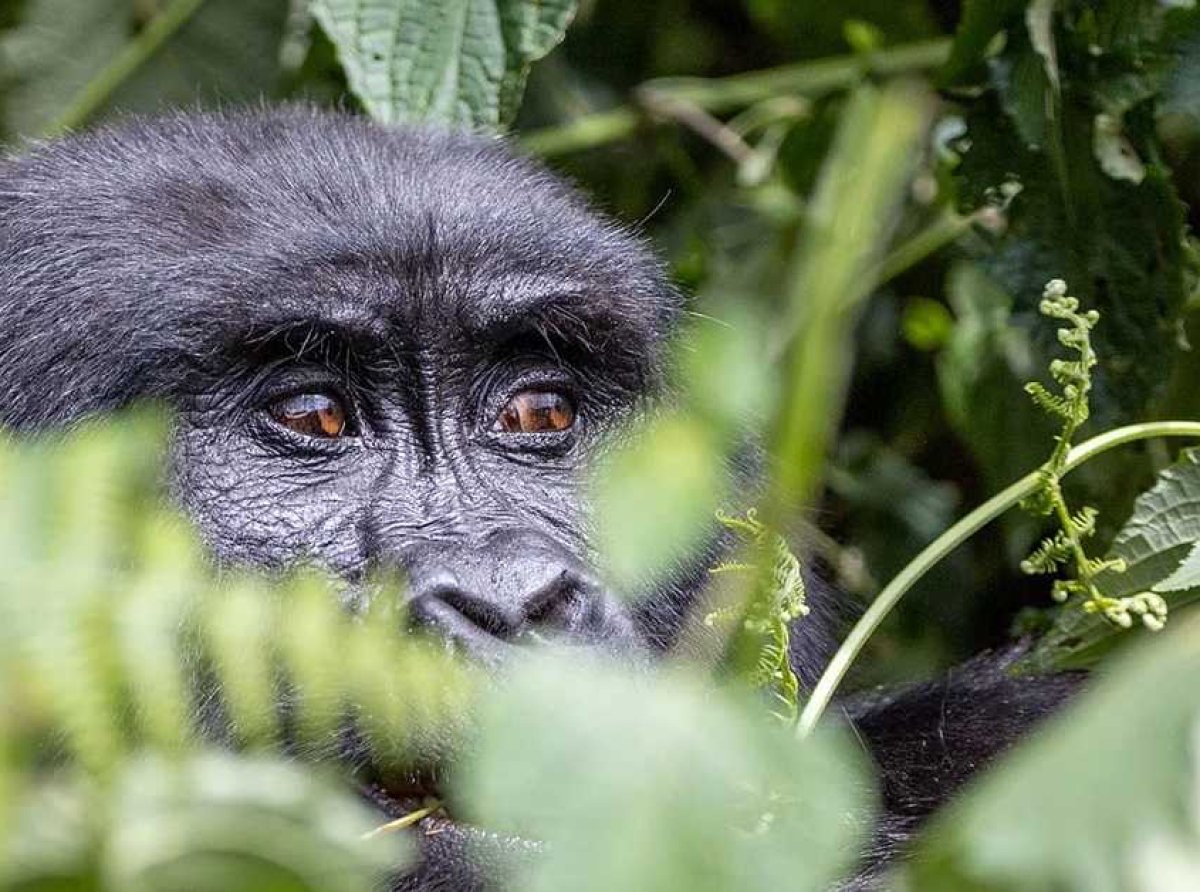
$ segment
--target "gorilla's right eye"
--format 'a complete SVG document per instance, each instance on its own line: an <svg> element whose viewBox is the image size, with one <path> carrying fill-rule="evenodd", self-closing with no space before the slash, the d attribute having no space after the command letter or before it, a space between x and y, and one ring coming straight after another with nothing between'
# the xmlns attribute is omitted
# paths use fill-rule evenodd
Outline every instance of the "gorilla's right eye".
<svg viewBox="0 0 1200 892"><path fill-rule="evenodd" d="M315 438L334 439L347 435L347 412L341 401L334 396L323 392L302 393L279 399L270 405L268 411L276 422L301 434Z"/></svg>

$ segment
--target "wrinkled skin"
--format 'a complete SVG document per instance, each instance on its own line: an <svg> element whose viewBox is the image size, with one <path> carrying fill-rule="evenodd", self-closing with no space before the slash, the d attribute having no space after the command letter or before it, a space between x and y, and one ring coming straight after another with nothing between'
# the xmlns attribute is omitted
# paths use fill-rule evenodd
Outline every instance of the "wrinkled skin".
<svg viewBox="0 0 1200 892"><path fill-rule="evenodd" d="M400 570L407 576L410 615L487 665L530 640L566 641L638 660L673 646L686 608L722 546L718 534L674 575L626 598L606 590L599 578L583 482L607 435L650 409L663 392L663 354L681 311L681 301L640 239L592 212L566 185L496 141L426 130L384 130L359 119L299 108L253 114L180 116L125 124L40 147L0 166L0 424L19 431L62 425L148 397L176 408L171 488L219 562L273 568L314 561L344 579L350 599L372 569ZM859 884L970 774L1070 692L1073 680L1012 683L988 663L962 674L850 708L880 765L885 799L877 839ZM503 853L531 846L429 818L421 868L395 886L415 890L484 888ZM791 656L802 681L812 682L827 656L833 602L818 591L815 615L796 628ZM404 799L377 788L368 795L390 814L404 811Z"/></svg>

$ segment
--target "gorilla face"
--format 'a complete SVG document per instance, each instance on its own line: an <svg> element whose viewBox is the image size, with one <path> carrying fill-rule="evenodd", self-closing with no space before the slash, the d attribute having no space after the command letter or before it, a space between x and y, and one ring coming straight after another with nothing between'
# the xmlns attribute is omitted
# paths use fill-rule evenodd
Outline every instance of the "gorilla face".
<svg viewBox="0 0 1200 892"><path fill-rule="evenodd" d="M411 614L484 660L498 659L514 644L548 637L623 647L669 638L670 630L641 628L597 579L582 488L585 469L608 433L639 410L658 386L661 349L678 313L678 299L641 243L589 211L565 186L493 141L420 130L385 131L361 120L296 109L246 116L197 116L133 123L43 148L0 169L0 421L15 429L59 424L150 396L178 409L172 489L220 561L274 568L305 561L327 567L355 588L373 567L400 569L409 581Z"/></svg>

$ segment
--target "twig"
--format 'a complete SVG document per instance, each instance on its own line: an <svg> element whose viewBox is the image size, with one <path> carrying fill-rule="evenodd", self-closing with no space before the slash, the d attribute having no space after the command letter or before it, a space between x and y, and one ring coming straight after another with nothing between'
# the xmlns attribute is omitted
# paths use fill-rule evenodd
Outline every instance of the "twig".
<svg viewBox="0 0 1200 892"><path fill-rule="evenodd" d="M868 74L886 76L938 67L949 57L950 42L946 38L907 44L867 54L852 54L718 78L666 78L649 81L640 88L687 102L712 114L740 108L783 94L817 97L852 85ZM632 134L647 119L636 107L622 106L613 109L584 116L563 124L535 130L523 136L520 141L526 150L549 158L592 148L622 139Z"/></svg>
<svg viewBox="0 0 1200 892"><path fill-rule="evenodd" d="M363 839L371 839L410 827L427 817L433 815L443 807L443 803L436 799L428 799L423 807L382 825L364 835Z"/></svg>
<svg viewBox="0 0 1200 892"><path fill-rule="evenodd" d="M677 121L690 129L722 152L739 166L748 163L755 155L754 149L737 132L696 104L644 85L635 91L638 101L653 117Z"/></svg>

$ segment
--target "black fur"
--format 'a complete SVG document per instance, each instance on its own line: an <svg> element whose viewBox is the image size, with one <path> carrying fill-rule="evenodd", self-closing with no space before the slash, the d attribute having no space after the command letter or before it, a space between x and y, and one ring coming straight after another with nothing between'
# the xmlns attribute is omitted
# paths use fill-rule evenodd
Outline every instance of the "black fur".
<svg viewBox="0 0 1200 892"><path fill-rule="evenodd" d="M173 451L173 489L219 561L270 567L314 559L355 586L374 565L401 567L410 577L413 612L483 659L501 659L530 628L626 653L661 651L676 642L680 618L722 546L717 538L666 581L650 585L630 613L597 581L581 471L601 450L605 434L644 411L662 392L663 349L681 314L681 301L640 239L591 211L566 185L496 140L418 129L386 130L344 115L294 108L268 112L136 120L33 149L0 165L0 424L17 431L59 426L148 397L166 401L179 412ZM1070 692L1070 680L1012 682L991 661L963 669L943 682L847 707L883 778L885 814L862 884L965 779ZM530 844L427 821L424 867L396 888L468 890L483 887L492 859ZM507 397L527 386L557 388L574 399L580 421L567 435L505 435L492 425ZM351 409L351 437L313 441L272 421L273 405L295 393L332 393ZM817 614L798 626L792 656L803 681L812 683L828 655L833 599L816 595ZM399 807L394 795L372 792L384 810Z"/></svg>

